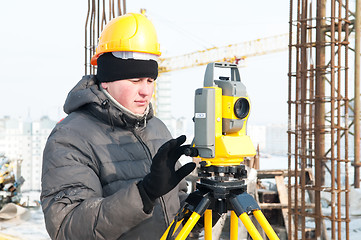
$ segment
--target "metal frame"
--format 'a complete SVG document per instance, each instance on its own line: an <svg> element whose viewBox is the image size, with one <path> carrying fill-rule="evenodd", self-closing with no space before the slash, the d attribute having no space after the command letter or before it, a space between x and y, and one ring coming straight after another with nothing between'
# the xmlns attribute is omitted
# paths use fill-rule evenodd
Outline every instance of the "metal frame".
<svg viewBox="0 0 361 240"><path fill-rule="evenodd" d="M91 74L95 74L96 66L91 65L90 61L92 57L95 53L95 51L99 37L103 28L107 23L109 21L115 17L122 15L126 13L126 0L123 0L121 5L121 0L113 1L115 0L107 0L107 4L105 0L88 0L88 8L85 26L85 75Z"/></svg>
<svg viewBox="0 0 361 240"><path fill-rule="evenodd" d="M349 120L348 57L350 27L353 23L349 20L350 14L348 0L343 1L329 0L290 0L289 54L288 143L288 210L289 214L288 223L288 239L306 239L310 238L321 239L327 239L326 224L330 229L331 239L349 239L349 168L350 164L348 150ZM321 199L322 194L329 194L331 199L331 214L322 213ZM307 178L305 172L309 168L313 169L314 181ZM309 202L314 202L314 208L305 205ZM347 202L343 208L342 201ZM290 175L292 170L295 175Z"/></svg>

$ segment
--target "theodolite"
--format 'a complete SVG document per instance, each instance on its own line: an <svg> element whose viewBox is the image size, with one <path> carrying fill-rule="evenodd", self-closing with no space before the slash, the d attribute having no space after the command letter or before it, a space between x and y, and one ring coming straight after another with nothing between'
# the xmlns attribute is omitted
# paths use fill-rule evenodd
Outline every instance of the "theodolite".
<svg viewBox="0 0 361 240"><path fill-rule="evenodd" d="M270 240L279 239L261 211L255 199L247 193L247 186L244 182L248 175L242 160L246 157L252 157L257 153L250 138L246 133L246 126L251 107L245 86L241 81L237 64L224 63L209 63L206 69L203 88L195 89L194 138L191 147L187 150L186 155L202 159L198 168L199 180L196 184L196 190L189 195L185 204L161 238L162 240L169 239L181 240L186 238L200 219L204 218L204 228L205 240L210 240L212 236L212 213L224 214L231 210L230 240L238 239L238 218L240 219L253 239L263 239L252 222L249 215L253 214ZM231 76L220 76L216 79L215 70L219 68L225 70L229 70ZM181 230L177 229L182 225Z"/></svg>

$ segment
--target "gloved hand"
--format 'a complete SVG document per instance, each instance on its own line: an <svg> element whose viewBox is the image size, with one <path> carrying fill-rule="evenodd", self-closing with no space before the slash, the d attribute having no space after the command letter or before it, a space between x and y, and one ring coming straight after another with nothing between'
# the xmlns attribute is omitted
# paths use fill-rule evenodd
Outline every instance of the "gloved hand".
<svg viewBox="0 0 361 240"><path fill-rule="evenodd" d="M177 161L189 146L185 145L181 146L186 140L186 136L182 135L176 139L172 139L167 142L161 146L152 161L151 169L149 174L145 176L143 180L138 185L144 203L144 194L142 194L143 189L151 201L154 202L158 198L164 195L170 191L186 176L192 172L196 165L196 164L192 162L186 164L176 171L175 170L175 165Z"/></svg>

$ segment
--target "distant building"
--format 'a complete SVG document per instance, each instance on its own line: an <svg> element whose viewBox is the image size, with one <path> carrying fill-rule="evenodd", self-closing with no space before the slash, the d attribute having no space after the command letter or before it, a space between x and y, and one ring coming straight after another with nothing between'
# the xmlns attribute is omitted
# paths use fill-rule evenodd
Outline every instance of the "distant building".
<svg viewBox="0 0 361 240"><path fill-rule="evenodd" d="M287 155L288 149L288 136L287 132L288 126L285 124L271 124L266 126L266 145L265 152L266 152L273 155Z"/></svg>
<svg viewBox="0 0 361 240"><path fill-rule="evenodd" d="M164 123L168 128L174 138L178 137L179 135L186 134L187 127L186 119L183 117L177 119L172 116L172 109L171 98L172 100L171 92L172 88L171 87L171 78L169 74L163 72L155 82L155 94L156 98L153 101L153 106L155 109L155 115L164 122Z"/></svg>
<svg viewBox="0 0 361 240"><path fill-rule="evenodd" d="M247 125L247 135L250 136L250 137L255 148L256 148L256 150L258 145L260 150L262 152L264 152L266 148L266 126L262 125Z"/></svg>
<svg viewBox="0 0 361 240"><path fill-rule="evenodd" d="M171 126L172 124L171 107L172 109L171 102L171 80L169 75L167 74L162 74L155 82L155 95L156 97L154 103L153 101L153 106L155 111L155 115L163 121L167 126Z"/></svg>
<svg viewBox="0 0 361 240"><path fill-rule="evenodd" d="M47 139L56 122L51 120L47 117L43 117L39 120L35 121L16 119L8 117L4 117L0 119L0 153L3 153L8 159L18 159L22 160L21 169L21 175L24 177L25 181L22 187L22 191L31 190L40 190L41 186L42 153Z"/></svg>
<svg viewBox="0 0 361 240"><path fill-rule="evenodd" d="M272 124L268 125L247 125L247 135L249 135L255 147L259 146L260 152L269 154L278 155L287 155L288 149L288 144L287 125L283 124Z"/></svg>
<svg viewBox="0 0 361 240"><path fill-rule="evenodd" d="M177 119L173 117L169 119L167 120L169 121L164 122L171 133L173 138L179 137L181 135L186 135L190 136L191 135L187 134L187 123L184 117L179 118ZM160 120L164 121L163 119Z"/></svg>

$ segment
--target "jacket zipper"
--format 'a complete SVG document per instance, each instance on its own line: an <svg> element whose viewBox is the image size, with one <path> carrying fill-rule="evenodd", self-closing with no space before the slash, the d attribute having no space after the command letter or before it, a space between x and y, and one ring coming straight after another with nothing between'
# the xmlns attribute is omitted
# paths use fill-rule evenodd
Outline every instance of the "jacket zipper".
<svg viewBox="0 0 361 240"><path fill-rule="evenodd" d="M149 161L152 162L152 158L151 153L148 147L139 135L133 130L132 131L133 134L141 144L143 148L147 155ZM163 195L160 199L161 205L165 216L164 217L166 222L166 226L167 228L170 224L170 223L166 207L165 201L163 197Z"/></svg>
<svg viewBox="0 0 361 240"><path fill-rule="evenodd" d="M151 153L148 147L141 138L137 133L136 135L136 132L132 130L133 135L134 135L141 144L144 150L145 151L149 161L152 162L152 158Z"/></svg>

